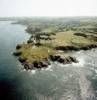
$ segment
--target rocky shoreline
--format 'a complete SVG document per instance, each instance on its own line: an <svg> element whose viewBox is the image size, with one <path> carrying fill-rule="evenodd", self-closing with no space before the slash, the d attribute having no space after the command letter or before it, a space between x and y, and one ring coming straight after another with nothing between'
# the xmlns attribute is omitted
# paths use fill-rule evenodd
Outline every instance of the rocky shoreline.
<svg viewBox="0 0 97 100"><path fill-rule="evenodd" d="M28 70L39 69L43 68L47 68L49 64L50 66L51 62L57 62L62 64L65 65L65 64L78 63L78 60L74 57L70 56L66 57L62 57L59 53L59 55L49 55L49 57L44 59L43 61L37 61L37 60L32 62L32 64L27 63L26 60L28 59L24 59L19 56L23 53L21 52L14 52L13 55L18 57L19 62L24 66L24 69ZM68 51L74 51L85 50L89 50L93 48L96 48L97 46L97 45L91 44L93 45L89 45L81 47L79 49L73 46L62 46L54 48L57 50ZM16 49L19 49L22 48L18 45L17 47L16 45Z"/></svg>
<svg viewBox="0 0 97 100"><path fill-rule="evenodd" d="M24 69L29 70L36 69L47 68L49 64L50 66L51 64L51 62L56 62L66 65L64 64L78 63L78 60L74 57L69 56L67 57L62 57L59 55L51 55L47 58L46 58L42 61L33 61L32 64L29 64L25 61L27 60L20 57L18 56L21 55L21 52L16 52L18 53L13 53L14 56L18 57L19 62L24 66Z"/></svg>
<svg viewBox="0 0 97 100"><path fill-rule="evenodd" d="M37 61L32 62L32 64L29 64L25 62L27 61L19 58L18 60L22 63L22 64L24 67L24 69L29 70L37 69L46 68L50 65L51 65L51 62L57 62L64 65L66 64L77 63L78 63L78 60L74 57L69 56L65 58L64 56L64 58L59 55L54 55L56 56L50 55L48 59L46 57L45 60L39 62Z"/></svg>
<svg viewBox="0 0 97 100"><path fill-rule="evenodd" d="M69 46L59 46L55 48L56 50L69 51L76 51L85 50L89 50L93 48L97 48L97 45L93 44L88 45L84 46L77 48L79 47Z"/></svg>

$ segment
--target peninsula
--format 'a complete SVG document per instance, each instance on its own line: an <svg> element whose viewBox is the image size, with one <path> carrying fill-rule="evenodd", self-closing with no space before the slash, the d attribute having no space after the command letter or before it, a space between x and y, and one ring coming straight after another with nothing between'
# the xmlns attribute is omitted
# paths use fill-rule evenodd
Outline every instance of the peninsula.
<svg viewBox="0 0 97 100"><path fill-rule="evenodd" d="M58 62L63 64L78 63L78 60L74 57L71 56L72 51L87 50L97 47L97 18L93 17L94 18L89 17L89 18L50 18L33 18L20 20L16 23L18 24L22 24L27 26L27 28L25 31L30 34L30 37L28 41L25 42L27 43L17 44L16 49L16 50L13 54L18 57L18 59L27 71L28 70L44 68L47 68L51 63L52 62ZM14 24L16 24L15 22Z"/></svg>

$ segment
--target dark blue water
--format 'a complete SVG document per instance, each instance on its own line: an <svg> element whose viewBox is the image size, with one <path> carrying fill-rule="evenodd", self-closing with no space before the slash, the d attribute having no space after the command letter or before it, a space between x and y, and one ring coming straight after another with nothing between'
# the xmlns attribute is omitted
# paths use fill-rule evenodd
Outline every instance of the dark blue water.
<svg viewBox="0 0 97 100"><path fill-rule="evenodd" d="M13 25L12 26L11 21L0 21L0 100L6 99L7 100L14 100L16 97L17 93L16 88L17 90L17 84L16 84L18 80L18 78L21 78L19 74L20 73L19 71L18 62L14 56L12 56L12 53L15 49L15 45L16 47L17 43L20 43L24 41L29 37L28 34L26 34L24 30L25 28L24 26L18 25Z"/></svg>
<svg viewBox="0 0 97 100"><path fill-rule="evenodd" d="M22 66L21 65L18 61L12 54L14 51L17 44L20 43L25 42L29 37L29 35L24 31L26 27L19 25L15 25L11 24L11 21L0 21L0 100L97 100L96 96L97 84L97 50L85 51L81 51L73 54L73 56L76 56L79 61L79 63L77 64L61 65L57 63L52 63L52 66L49 66L49 68L44 70L28 71L24 71Z"/></svg>

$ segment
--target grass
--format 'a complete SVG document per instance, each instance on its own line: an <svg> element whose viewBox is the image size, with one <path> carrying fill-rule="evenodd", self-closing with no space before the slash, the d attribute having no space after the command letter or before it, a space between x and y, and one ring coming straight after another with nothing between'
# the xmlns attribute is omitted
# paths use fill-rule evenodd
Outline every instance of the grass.
<svg viewBox="0 0 97 100"><path fill-rule="evenodd" d="M64 32L61 32L57 33L55 37L56 39L51 42L55 43L52 45L57 46L76 46L80 47L84 45L85 47L85 45L94 44L94 42L93 41L83 37L74 35L75 31L68 31Z"/></svg>
<svg viewBox="0 0 97 100"><path fill-rule="evenodd" d="M31 64L32 62L38 60L36 61L41 61L46 60L44 59L50 57L48 56L56 53L56 51L51 48L50 48L46 46L35 47L31 45L33 44L23 44L21 49L17 50L17 52L20 51L23 53L19 56L22 58L28 59L26 61L26 62Z"/></svg>

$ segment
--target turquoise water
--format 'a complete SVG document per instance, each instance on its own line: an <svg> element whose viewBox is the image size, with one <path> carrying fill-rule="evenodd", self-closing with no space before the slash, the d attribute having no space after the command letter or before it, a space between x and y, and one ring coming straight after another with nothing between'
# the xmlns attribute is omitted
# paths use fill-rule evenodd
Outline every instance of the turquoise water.
<svg viewBox="0 0 97 100"><path fill-rule="evenodd" d="M79 61L79 63L77 64L61 65L57 63L52 63L52 66L48 66L50 67L48 69L32 71L27 71L23 70L23 67L12 54L12 53L15 49L15 46L19 43L25 42L29 37L29 35L24 31L26 27L24 26L19 25L15 25L11 24L11 21L0 21L0 100L97 100L96 96L97 84L97 69L97 51L96 49L89 51L82 51L74 53L73 56L76 56Z"/></svg>

